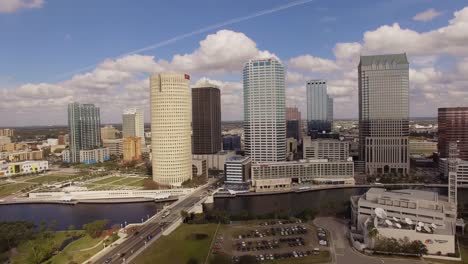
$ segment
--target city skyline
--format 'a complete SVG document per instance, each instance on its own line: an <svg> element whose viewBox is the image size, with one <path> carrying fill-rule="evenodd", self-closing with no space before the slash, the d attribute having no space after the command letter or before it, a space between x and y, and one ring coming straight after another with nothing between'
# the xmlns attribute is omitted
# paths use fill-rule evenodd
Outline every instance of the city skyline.
<svg viewBox="0 0 468 264"><path fill-rule="evenodd" d="M120 52L113 50L106 54L94 49L83 56L86 63L73 56L60 60L54 70L52 66L32 71L19 71L23 66L24 58L9 60L10 55L0 52L0 58L13 63L7 68L0 68L3 73L0 79L0 94L11 99L0 106L0 126L47 125L66 124L66 116L57 109L63 109L71 100L95 104L102 108L102 123L117 123L120 109L134 105L143 106L146 118L145 122L149 121L149 100L147 74L165 71L182 71L191 74L193 80L192 84L209 79L221 88L223 121L242 120L242 99L241 71L242 65L247 59L270 57L276 57L286 64L286 95L287 105L297 105L302 113L306 113L304 97L306 80L319 78L328 80L330 93L335 100L335 118L357 118L357 82L355 71L359 54L366 55L407 52L410 63L410 101L412 105L410 116L435 117L438 107L466 104L464 85L468 51L466 47L458 44L468 40L466 34L453 34L449 32L465 32L468 9L459 4L436 2L430 4L412 3L408 6L394 5L392 14L379 17L363 10L379 10L383 3L365 5L360 0L352 10L362 13L363 19L347 15L343 6L333 4L324 9L322 4L311 1L276 12L271 12L245 21L215 28L187 38L183 45L176 41L167 47L115 58L125 50L130 51L153 42L146 37L133 43L126 43ZM57 12L56 2L44 1L43 5L36 8L5 12L0 5L0 19L12 23L12 28L4 31L10 36L18 36L11 29L21 29L22 20L36 22L42 26L52 22L44 17L51 12ZM293 27L310 28L312 33L323 33L323 40L306 47L302 44L286 48L283 39L306 41L311 37L306 34L292 35L275 22L298 16L297 21L291 21ZM225 18L242 17L255 11L268 10L293 2L276 1L272 3L257 3L249 10L241 3L232 15L220 7L220 17ZM51 77L64 71L72 70L97 62L96 68L57 80ZM267 25L275 26L282 41L274 42L258 30ZM76 48L77 43L83 44L76 33L70 31L63 41ZM191 31L175 25L170 35L176 36ZM40 53L27 59L33 68L40 62ZM213 21L204 19L197 24L200 28L224 20L220 19ZM46 120L37 117L45 112L51 117ZM348 25L344 22L357 18L356 24ZM427 101L434 105L434 109L425 107ZM57 48L59 54L63 49L70 52L66 47ZM234 52L238 46L245 47L239 52ZM31 41L39 37L35 34L31 34ZM393 42L385 41L391 36L399 36L391 38ZM307 14L315 14L315 18L309 18ZM6 47L14 47L5 42ZM158 35L157 40L165 39Z"/></svg>

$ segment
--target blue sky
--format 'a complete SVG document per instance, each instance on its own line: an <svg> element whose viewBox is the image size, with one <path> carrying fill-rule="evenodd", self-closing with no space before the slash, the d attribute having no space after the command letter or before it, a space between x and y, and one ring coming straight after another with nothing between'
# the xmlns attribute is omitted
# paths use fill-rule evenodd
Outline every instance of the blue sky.
<svg viewBox="0 0 468 264"><path fill-rule="evenodd" d="M212 0L192 1L174 0L170 1L90 0L75 1L67 0L3 0L0 4L0 64L0 91L19 100L27 100L28 96L16 92L26 84L37 85L41 83L60 86L56 89L69 89L63 83L72 78L74 74L63 74L75 71L85 66L96 65L125 53L189 32L230 19L294 2L284 0L228 1ZM452 0L441 1L429 0L332 1L317 0L189 37L164 47L139 53L143 55L155 56L155 61L162 59L170 62L175 54L190 54L199 48L201 41L223 29L243 34L254 42L258 50L274 54L288 65L289 61L299 56L308 55L337 62L334 46L339 43L363 43L363 34L367 31L377 31L381 26L397 23L404 34L405 28L420 34L448 26L455 13L468 5L468 1ZM414 65L415 71L432 68L437 72L449 71L467 55L464 50L454 55L449 52L434 54L437 58L430 60L433 51L429 50L423 54L417 54L420 60L428 59L430 64ZM33 119L30 110L25 107L20 110L0 105L0 126L35 124L43 120ZM338 84L342 76L354 68L340 65L340 71L331 73L327 70L319 70L289 67L292 73L301 74L300 80L311 78L335 78ZM230 70L220 73L197 71L194 76L200 78L205 76L211 80L237 87L241 78L240 71ZM414 20L415 15L432 8L438 15L428 20ZM336 117L357 117L357 105L351 114L348 108L340 109L339 102ZM103 122L118 122L120 116L104 110ZM44 123L56 124L65 123L64 115L54 115L52 119L45 120ZM412 110L412 116L434 116L435 111ZM289 88L298 90L291 95L297 95L302 90L300 82L288 81ZM30 116L22 123L3 114L13 111L16 117ZM60 109L58 104L52 104L51 109L44 103L38 113L45 113L52 109ZM225 120L242 119L242 115L234 116L223 114ZM50 88L40 100L48 101ZM118 93L122 88L107 91L113 94ZM44 89L36 90L35 100ZM343 97L338 86L336 94ZM137 80L141 81L145 76L138 75ZM93 72L93 68L79 73ZM293 100L292 104L302 104ZM101 108L107 107L103 101ZM403 46L400 51L406 52ZM428 88L421 91L432 90Z"/></svg>

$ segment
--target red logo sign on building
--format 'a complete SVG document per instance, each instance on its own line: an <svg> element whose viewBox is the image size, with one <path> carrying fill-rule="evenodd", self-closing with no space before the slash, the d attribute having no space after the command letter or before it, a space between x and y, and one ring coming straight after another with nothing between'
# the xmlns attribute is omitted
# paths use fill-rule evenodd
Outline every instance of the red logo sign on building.
<svg viewBox="0 0 468 264"><path fill-rule="evenodd" d="M185 79L190 80L190 75L186 74L185 75Z"/></svg>

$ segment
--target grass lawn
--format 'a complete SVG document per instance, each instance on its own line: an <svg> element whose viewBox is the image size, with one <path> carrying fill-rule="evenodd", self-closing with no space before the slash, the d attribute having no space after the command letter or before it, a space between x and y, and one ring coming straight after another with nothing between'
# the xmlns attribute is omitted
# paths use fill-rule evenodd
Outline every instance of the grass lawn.
<svg viewBox="0 0 468 264"><path fill-rule="evenodd" d="M66 247L58 254L51 258L47 263L56 264L68 263L72 261L76 263L82 263L98 252L103 249L102 245L97 245L103 238L98 238L94 239L87 235L73 242Z"/></svg>
<svg viewBox="0 0 468 264"><path fill-rule="evenodd" d="M135 181L127 185L129 186L142 187L143 185L144 179L140 179L142 180Z"/></svg>
<svg viewBox="0 0 468 264"><path fill-rule="evenodd" d="M123 179L116 182L113 182L112 185L118 185L129 186L130 183L135 182L139 182L137 181L142 180L144 179L137 177L139 178L135 177L130 177Z"/></svg>
<svg viewBox="0 0 468 264"><path fill-rule="evenodd" d="M80 176L75 175L71 176L65 175L47 175L45 176L41 176L35 177L31 179L26 180L25 182L38 183L50 183L57 182L68 181L78 177Z"/></svg>
<svg viewBox="0 0 468 264"><path fill-rule="evenodd" d="M194 225L183 224L168 236L161 237L139 256L134 261L134 263L141 264L146 263L150 264L157 263L186 264L189 259L192 258L196 259L200 263L204 263L210 247L213 236L216 230L217 224L204 224L200 225L192 224ZM207 234L209 237L198 240L193 237L193 234Z"/></svg>
<svg viewBox="0 0 468 264"><path fill-rule="evenodd" d="M13 264L18 264L29 263L27 259L30 251L30 248L27 242L20 244L17 248L18 254L12 257L11 262ZM60 245L69 237L67 237L67 233L68 232L64 231L53 232L53 236L52 240L53 240L55 244Z"/></svg>
<svg viewBox="0 0 468 264"><path fill-rule="evenodd" d="M9 184L0 186L0 197L4 197L10 195L19 191L23 189L32 185L32 183L11 183L13 184Z"/></svg>
<svg viewBox="0 0 468 264"><path fill-rule="evenodd" d="M124 177L113 176L113 177L106 178L101 180L95 181L94 180L93 184L106 184L111 182L121 180L126 178Z"/></svg>

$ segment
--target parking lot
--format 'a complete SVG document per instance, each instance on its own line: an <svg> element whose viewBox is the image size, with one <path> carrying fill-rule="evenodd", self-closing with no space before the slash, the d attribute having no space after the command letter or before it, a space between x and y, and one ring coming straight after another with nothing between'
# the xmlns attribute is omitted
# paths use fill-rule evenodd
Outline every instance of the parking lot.
<svg viewBox="0 0 468 264"><path fill-rule="evenodd" d="M245 223L236 223L229 225L228 229L218 235L212 247L212 254L224 253L232 256L234 262L237 262L241 256L246 255L254 256L259 261L285 260L289 259L312 258L323 259L329 256L327 235L324 230L319 230L311 224L303 222L299 220L290 220L276 221L252 221Z"/></svg>

